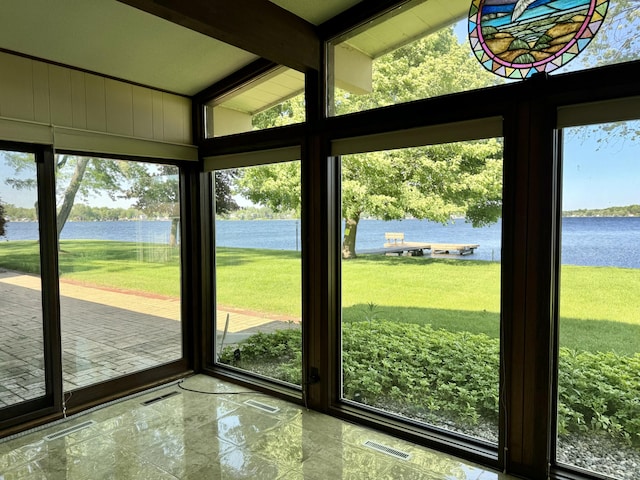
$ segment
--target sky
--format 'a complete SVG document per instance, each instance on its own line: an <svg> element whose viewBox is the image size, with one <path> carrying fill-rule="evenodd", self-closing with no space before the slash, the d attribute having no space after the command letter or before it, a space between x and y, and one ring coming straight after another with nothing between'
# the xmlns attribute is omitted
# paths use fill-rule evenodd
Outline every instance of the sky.
<svg viewBox="0 0 640 480"><path fill-rule="evenodd" d="M563 171L563 210L588 209L640 204L640 140L628 140L621 137L616 131L606 132L601 129L592 129L584 127L575 127L564 130ZM625 123L640 133L640 121Z"/></svg>

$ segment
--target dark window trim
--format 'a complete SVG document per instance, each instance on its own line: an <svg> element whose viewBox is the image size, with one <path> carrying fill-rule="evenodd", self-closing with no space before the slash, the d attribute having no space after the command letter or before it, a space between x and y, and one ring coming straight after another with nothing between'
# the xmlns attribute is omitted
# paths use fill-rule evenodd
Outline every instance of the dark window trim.
<svg viewBox="0 0 640 480"><path fill-rule="evenodd" d="M396 435L455 452L463 457L494 465L510 473L535 478L545 478L550 473L555 478L586 478L579 472L570 471L562 466L550 466L555 413L552 384L555 373L552 355L555 331L550 313L557 300L552 292L557 272L554 219L558 195L555 162L559 162L554 117L558 107L640 95L640 61L552 76L541 75L523 82L407 103L328 119L322 114L308 117L307 124L299 126L303 135L303 164L309 163L303 174L304 195L317 212L302 211L335 231L340 218L336 186L338 170L335 160L328 156L328 144L334 139L499 115L505 118L505 149L503 235L503 265L502 296L503 390L506 409L501 425L500 442L496 461L466 448L438 443L434 438L407 432L408 426L360 411L353 413L338 401L339 377L337 318L340 305L338 283L339 241L314 227L306 232L320 249L309 263L314 279L303 273L303 284L327 290L310 296L305 300L313 302L306 311L307 332L313 332L313 339L307 339L320 366L321 383L309 387L310 407L384 429ZM213 138L201 146L207 154L259 150L271 145L287 145L289 129L251 132L229 138ZM526 398L530 394L543 404L543 412L532 418ZM525 342L528 353L517 351L517 345ZM536 243L542 243L542 256L537 256ZM317 101L318 112L324 112L322 100ZM515 414L524 419L514 426ZM528 309L537 302L541 302L533 312ZM253 385L252 379L245 379L243 385ZM205 370L217 377L220 372ZM529 373L522 374L526 364ZM528 124L535 126L532 134Z"/></svg>

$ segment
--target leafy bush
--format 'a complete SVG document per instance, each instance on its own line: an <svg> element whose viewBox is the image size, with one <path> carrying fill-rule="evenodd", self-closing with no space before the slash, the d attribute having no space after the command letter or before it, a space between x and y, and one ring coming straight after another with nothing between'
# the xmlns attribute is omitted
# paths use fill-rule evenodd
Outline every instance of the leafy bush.
<svg viewBox="0 0 640 480"><path fill-rule="evenodd" d="M343 373L345 398L376 406L388 405L402 407L402 413L426 418L437 412L442 417L476 425L480 418L497 424L499 370L497 366L499 362L498 342L484 335L474 335L466 333L453 333L443 330L435 331L428 325L424 326L386 322L358 322L343 326Z"/></svg>
<svg viewBox="0 0 640 480"><path fill-rule="evenodd" d="M436 330L428 325L402 324L377 320L356 322L342 325L344 398L389 411L429 421L447 421L462 426L475 425L481 422L498 425L499 341L482 334ZM630 357L609 352L593 353L562 348L559 353L559 374L558 428L560 435L572 432L598 432L636 444L640 444L640 353ZM296 328L267 334L258 333L236 347L226 347L221 354L221 361L292 383L301 384L301 334Z"/></svg>
<svg viewBox="0 0 640 480"><path fill-rule="evenodd" d="M630 357L621 356L611 352L593 353L562 348L560 352L559 369L559 416L558 427L561 434L570 431L601 431L613 437L624 439L628 443L640 444L640 353Z"/></svg>
<svg viewBox="0 0 640 480"><path fill-rule="evenodd" d="M219 362L231 365L297 385L301 385L302 377L301 367L302 363L301 331L297 327L275 331L271 333L258 333L245 340L238 346L228 346L223 349L219 358Z"/></svg>

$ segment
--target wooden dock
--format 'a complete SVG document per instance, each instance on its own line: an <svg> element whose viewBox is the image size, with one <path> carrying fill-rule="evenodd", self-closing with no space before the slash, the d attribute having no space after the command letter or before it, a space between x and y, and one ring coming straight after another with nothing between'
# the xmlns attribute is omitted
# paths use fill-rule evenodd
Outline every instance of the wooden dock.
<svg viewBox="0 0 640 480"><path fill-rule="evenodd" d="M364 254L374 254L414 256L424 256L426 251L430 251L431 256L454 255L464 256L473 254L475 250L480 244L431 243L419 242L404 242L404 233L390 232L385 234L385 243L382 249L367 250L360 252Z"/></svg>

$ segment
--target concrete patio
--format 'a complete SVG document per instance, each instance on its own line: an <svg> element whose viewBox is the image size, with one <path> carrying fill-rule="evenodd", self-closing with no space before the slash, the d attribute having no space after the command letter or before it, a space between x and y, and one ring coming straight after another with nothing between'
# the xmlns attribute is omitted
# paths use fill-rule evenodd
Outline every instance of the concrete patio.
<svg viewBox="0 0 640 480"><path fill-rule="evenodd" d="M86 286L62 279L60 283L60 298L63 360L63 383L65 392L179 359L182 355L179 299L141 293ZM2 332L0 343L0 408L43 395L45 390L44 379L42 313L39 277L0 269L0 327ZM257 332L296 327L299 321L235 309L218 309L218 330L223 330L228 314L229 322L225 345L233 344ZM218 343L222 334L218 331Z"/></svg>

